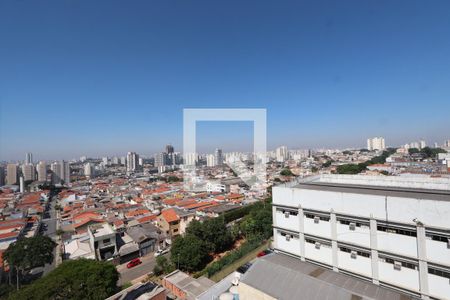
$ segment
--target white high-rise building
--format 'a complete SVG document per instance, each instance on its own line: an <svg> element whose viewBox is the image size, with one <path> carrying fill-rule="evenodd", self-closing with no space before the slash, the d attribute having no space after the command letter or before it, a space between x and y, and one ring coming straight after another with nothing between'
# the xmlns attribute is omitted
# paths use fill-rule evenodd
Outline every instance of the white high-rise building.
<svg viewBox="0 0 450 300"><path fill-rule="evenodd" d="M426 147L426 142L424 140L420 140L419 145L419 149L422 149Z"/></svg>
<svg viewBox="0 0 450 300"><path fill-rule="evenodd" d="M385 144L385 139L382 137L373 137L375 138L371 138L367 139L367 148L369 151L378 150L384 150L386 149Z"/></svg>
<svg viewBox="0 0 450 300"><path fill-rule="evenodd" d="M285 146L281 146L276 149L276 158L277 162L286 162L284 161L288 160L288 148Z"/></svg>
<svg viewBox="0 0 450 300"><path fill-rule="evenodd" d="M215 155L211 154L208 154L206 157L207 167L214 167L216 166L215 159Z"/></svg>
<svg viewBox="0 0 450 300"><path fill-rule="evenodd" d="M91 163L86 163L84 166L84 175L88 178L92 178L94 174L93 174L94 172L93 167Z"/></svg>
<svg viewBox="0 0 450 300"><path fill-rule="evenodd" d="M45 162L44 161L40 161L37 165L36 170L37 168L38 180L39 181L45 182L47 179L47 166Z"/></svg>
<svg viewBox="0 0 450 300"><path fill-rule="evenodd" d="M22 166L22 172L24 179L24 181L34 181L35 179L35 168L33 164L25 164L23 165Z"/></svg>
<svg viewBox="0 0 450 300"><path fill-rule="evenodd" d="M133 172L137 170L138 166L139 156L134 152L128 152L127 155L127 160L126 164L127 168L127 172Z"/></svg>
<svg viewBox="0 0 450 300"><path fill-rule="evenodd" d="M18 168L17 164L7 164L7 168L6 173L7 171L6 178L6 184L9 185L14 185L18 183Z"/></svg>
<svg viewBox="0 0 450 300"><path fill-rule="evenodd" d="M191 166L195 166L198 161L198 155L195 153L185 153L183 158L185 166L186 165Z"/></svg>
<svg viewBox="0 0 450 300"><path fill-rule="evenodd" d="M50 167L50 168L52 172L52 184L61 184L61 181L63 178L61 163L59 162L53 162Z"/></svg>
<svg viewBox="0 0 450 300"><path fill-rule="evenodd" d="M26 153L25 164L33 164L33 160L32 153ZM26 182L26 179L25 180Z"/></svg>
<svg viewBox="0 0 450 300"><path fill-rule="evenodd" d="M216 166L222 166L224 161L223 156L222 150L218 148L216 148L215 153L215 162Z"/></svg>
<svg viewBox="0 0 450 300"><path fill-rule="evenodd" d="M108 157L103 157L102 159L102 163L106 166L108 165Z"/></svg>
<svg viewBox="0 0 450 300"><path fill-rule="evenodd" d="M273 214L274 246L276 251L329 269L365 280L374 284L395 289L416 298L429 299L450 299L450 220L445 212L450 212L450 178L436 178L420 176L389 176L339 175L322 175L308 178L288 185L273 187Z"/></svg>

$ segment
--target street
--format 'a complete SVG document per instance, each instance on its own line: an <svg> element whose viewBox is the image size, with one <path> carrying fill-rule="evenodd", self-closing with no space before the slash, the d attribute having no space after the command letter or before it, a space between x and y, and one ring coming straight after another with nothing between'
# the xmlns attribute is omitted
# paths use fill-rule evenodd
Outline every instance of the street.
<svg viewBox="0 0 450 300"><path fill-rule="evenodd" d="M156 263L156 260L153 253L147 255L139 258L142 262L141 264L132 268L128 269L125 263L116 267L118 272L120 273L120 277L117 283L118 286L122 286L123 284L131 281L149 273L152 272L154 267Z"/></svg>
<svg viewBox="0 0 450 300"><path fill-rule="evenodd" d="M43 228L41 230L41 234L42 234L51 238L56 241L56 226L57 218L55 208L56 201L55 198L52 198L49 204L49 208L48 211L44 213L44 217L47 212L49 217L50 218L44 219L42 220L42 224ZM53 252L54 258L53 263L44 265L44 271L43 275L45 276L46 275L55 268L56 264L56 257L57 253L56 250L56 246Z"/></svg>

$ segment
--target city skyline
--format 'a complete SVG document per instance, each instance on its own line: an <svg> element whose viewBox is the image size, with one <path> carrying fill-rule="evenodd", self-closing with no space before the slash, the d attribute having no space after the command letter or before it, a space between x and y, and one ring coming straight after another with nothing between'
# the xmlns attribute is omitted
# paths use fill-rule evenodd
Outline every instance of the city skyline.
<svg viewBox="0 0 450 300"><path fill-rule="evenodd" d="M434 2L432 6L425 3L404 1L364 4L354 0L344 4L292 3L281 6L262 2L254 3L230 3L225 6L204 2L172 4L136 2L121 10L120 2L71 4L50 1L39 3L1 3L0 32L4 38L0 53L0 160L21 159L26 150L42 154L42 158L68 158L80 155L109 155L131 151L146 153L158 152L161 145L171 142L176 148L181 149L183 108L267 108L268 148L286 145L291 148L332 148L363 147L367 136L384 136L390 145L398 145L424 137L430 145L448 139L450 96L449 27L449 2ZM235 142L248 137L248 129L235 131L235 126L224 125L221 129L238 150L247 146ZM215 139L216 133L206 131L205 140Z"/></svg>

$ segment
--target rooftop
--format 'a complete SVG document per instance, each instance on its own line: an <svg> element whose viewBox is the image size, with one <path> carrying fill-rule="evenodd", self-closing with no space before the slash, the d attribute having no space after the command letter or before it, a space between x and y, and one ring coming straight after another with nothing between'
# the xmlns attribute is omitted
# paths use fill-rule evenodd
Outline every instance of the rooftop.
<svg viewBox="0 0 450 300"><path fill-rule="evenodd" d="M242 282L265 293L277 299L334 299L338 300L365 299L402 300L411 299L409 296L375 285L371 283L323 268L310 263L303 262L296 258L277 253L258 258L252 266L241 278Z"/></svg>
<svg viewBox="0 0 450 300"><path fill-rule="evenodd" d="M349 193L368 194L381 195L435 200L450 201L450 178L444 177L414 176L380 176L358 175L349 175L324 174L317 176L308 177L283 185L286 187L290 187L315 190L345 192Z"/></svg>

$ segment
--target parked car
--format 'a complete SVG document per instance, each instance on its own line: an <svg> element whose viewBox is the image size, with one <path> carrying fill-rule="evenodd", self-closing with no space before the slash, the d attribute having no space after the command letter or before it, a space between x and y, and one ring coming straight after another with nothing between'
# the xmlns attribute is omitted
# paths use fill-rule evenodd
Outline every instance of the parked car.
<svg viewBox="0 0 450 300"><path fill-rule="evenodd" d="M258 253L257 256L257 257L261 257L266 255L272 253L272 251L268 249L264 250Z"/></svg>
<svg viewBox="0 0 450 300"><path fill-rule="evenodd" d="M250 268L252 264L250 263L246 263L242 265L236 270L236 271L242 274L243 274Z"/></svg>
<svg viewBox="0 0 450 300"><path fill-rule="evenodd" d="M142 263L142 261L138 258L136 258L134 259L129 262L128 261L127 268L131 268L138 265Z"/></svg>
<svg viewBox="0 0 450 300"><path fill-rule="evenodd" d="M170 248L165 248L167 249L161 249L156 251L154 255L154 257L157 257L164 254L168 253L170 250Z"/></svg>

